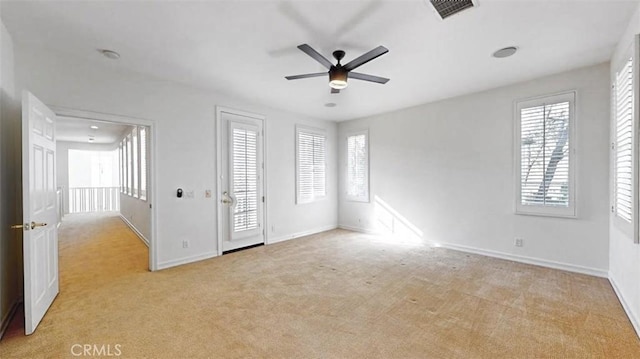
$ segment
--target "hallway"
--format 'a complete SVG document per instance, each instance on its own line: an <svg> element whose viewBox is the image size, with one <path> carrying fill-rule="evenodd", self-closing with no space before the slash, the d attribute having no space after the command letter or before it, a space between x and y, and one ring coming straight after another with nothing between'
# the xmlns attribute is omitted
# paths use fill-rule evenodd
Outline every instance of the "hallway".
<svg viewBox="0 0 640 359"><path fill-rule="evenodd" d="M81 344L87 341L88 333L68 331L64 329L77 320L90 327L87 323L98 318L92 318L90 308L101 307L113 301L113 296L109 291L134 277L148 273L148 249L132 230L121 220L117 212L98 212L100 213L68 214L59 229L59 259L60 293L40 324L35 334L29 337L24 336L23 312L17 313L2 340L3 347L14 347L20 350L11 354L19 357L47 356L42 351L31 352L31 343L43 334L50 331L64 331L66 336L73 333ZM58 340L48 341L47 345L53 353L69 353L69 342L73 342L73 338L63 339L58 336ZM105 325L98 322L93 323L97 326ZM57 326L56 323L66 323Z"/></svg>

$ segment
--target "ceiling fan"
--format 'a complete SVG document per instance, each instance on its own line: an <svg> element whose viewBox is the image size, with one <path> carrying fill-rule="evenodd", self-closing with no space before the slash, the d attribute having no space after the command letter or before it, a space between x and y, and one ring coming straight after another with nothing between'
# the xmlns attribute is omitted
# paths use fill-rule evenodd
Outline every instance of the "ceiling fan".
<svg viewBox="0 0 640 359"><path fill-rule="evenodd" d="M307 44L303 44L296 47L311 57L327 68L329 72L323 72L289 76L284 77L288 80L292 80L329 75L329 85L331 88L331 93L338 93L343 89L347 87L349 78L367 81L384 84L390 79L371 75L351 71L374 59L387 53L389 50L383 46L379 46L344 65L339 62L345 57L345 52L341 50L337 50L333 52L333 56L338 62L334 65L322 55Z"/></svg>

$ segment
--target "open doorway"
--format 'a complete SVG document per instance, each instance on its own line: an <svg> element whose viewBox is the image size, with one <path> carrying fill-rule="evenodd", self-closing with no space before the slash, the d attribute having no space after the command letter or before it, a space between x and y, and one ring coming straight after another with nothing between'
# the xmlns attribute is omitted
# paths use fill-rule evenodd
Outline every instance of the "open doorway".
<svg viewBox="0 0 640 359"><path fill-rule="evenodd" d="M154 270L153 240L154 216L152 183L153 123L149 121L96 113L53 108L57 115L56 136L57 134L56 155L57 181L60 210L61 233L79 233L86 229L98 226L104 231L109 231L108 222L118 227L122 221L133 234L133 240L139 239L144 245L144 255L147 259L146 269ZM76 228L70 230L64 226ZM64 238L60 238L61 245Z"/></svg>

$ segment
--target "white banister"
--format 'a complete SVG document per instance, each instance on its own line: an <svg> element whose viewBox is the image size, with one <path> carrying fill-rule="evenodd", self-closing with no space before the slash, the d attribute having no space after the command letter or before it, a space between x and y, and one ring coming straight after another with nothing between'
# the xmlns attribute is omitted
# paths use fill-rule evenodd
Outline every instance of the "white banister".
<svg viewBox="0 0 640 359"><path fill-rule="evenodd" d="M119 211L120 205L119 187L83 187L79 188L69 188L69 213L99 212L106 211Z"/></svg>

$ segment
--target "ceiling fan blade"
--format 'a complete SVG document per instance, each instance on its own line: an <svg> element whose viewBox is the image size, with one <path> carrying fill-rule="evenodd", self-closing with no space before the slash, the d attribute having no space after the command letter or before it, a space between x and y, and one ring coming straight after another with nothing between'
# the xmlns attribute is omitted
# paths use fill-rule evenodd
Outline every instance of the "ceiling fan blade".
<svg viewBox="0 0 640 359"><path fill-rule="evenodd" d="M314 73L298 75L288 76L284 77L288 80L292 80L299 79L316 77L325 76L327 75L327 72L323 72L319 73Z"/></svg>
<svg viewBox="0 0 640 359"><path fill-rule="evenodd" d="M390 79L377 76L365 74L354 72L350 72L348 76L349 78L367 81L385 84L389 81L389 80Z"/></svg>
<svg viewBox="0 0 640 359"><path fill-rule="evenodd" d="M303 44L298 46L299 49L304 52L308 55L313 58L328 69L330 69L333 64L327 59L307 44Z"/></svg>
<svg viewBox="0 0 640 359"><path fill-rule="evenodd" d="M366 53L344 65L343 68L348 71L350 71L378 57L387 53L389 50L383 46L378 46L378 47Z"/></svg>
<svg viewBox="0 0 640 359"><path fill-rule="evenodd" d="M339 89L331 88L331 94L336 94L340 93L340 90Z"/></svg>

